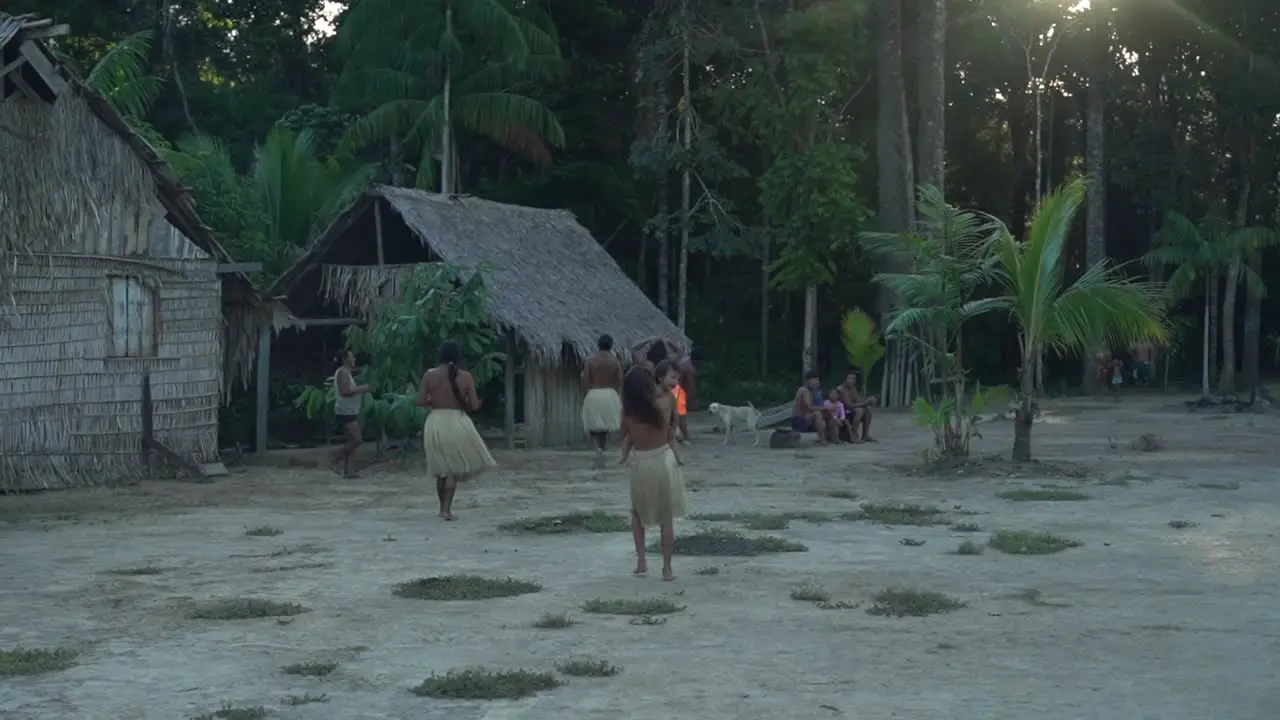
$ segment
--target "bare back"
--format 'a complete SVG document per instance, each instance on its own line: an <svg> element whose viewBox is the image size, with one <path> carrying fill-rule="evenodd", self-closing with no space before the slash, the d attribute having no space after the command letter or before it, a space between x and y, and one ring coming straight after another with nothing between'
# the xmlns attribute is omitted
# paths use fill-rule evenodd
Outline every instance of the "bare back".
<svg viewBox="0 0 1280 720"><path fill-rule="evenodd" d="M639 451L653 450L674 442L674 429L677 421L675 397L671 393L662 391L654 401L663 420L662 426L654 426L632 416L623 416L623 430L630 438L633 449Z"/></svg>
<svg viewBox="0 0 1280 720"><path fill-rule="evenodd" d="M605 352L599 352L587 359L582 374L582 382L585 390L602 389L609 389L620 390L623 383L623 370L621 362L611 353Z"/></svg>
<svg viewBox="0 0 1280 720"><path fill-rule="evenodd" d="M814 412L816 404L814 401L814 391L807 387L802 386L798 389L794 399L792 416L797 417L806 417Z"/></svg>
<svg viewBox="0 0 1280 720"><path fill-rule="evenodd" d="M455 394L449 379L447 366L437 366L424 373L419 392L420 404L426 405L433 409L455 409L470 412L476 410L480 405L473 376L465 370L459 370L456 379L457 386L461 397Z"/></svg>

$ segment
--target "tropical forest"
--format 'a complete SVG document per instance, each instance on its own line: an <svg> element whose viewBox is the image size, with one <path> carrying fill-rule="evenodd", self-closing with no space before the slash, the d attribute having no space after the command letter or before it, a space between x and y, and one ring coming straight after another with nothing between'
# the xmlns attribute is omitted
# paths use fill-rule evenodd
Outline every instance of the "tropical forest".
<svg viewBox="0 0 1280 720"><path fill-rule="evenodd" d="M1099 353L1127 357L1135 343L1152 347L1153 386L1211 393L1253 392L1280 363L1280 337L1271 290L1280 286L1280 26L1280 4L1246 0L237 0L9 0L7 13L36 12L72 29L52 44L62 60L103 94L172 163L219 242L239 261L262 263L254 282L268 287L352 199L374 183L469 195L515 204L569 210L700 350L704 393L723 402L778 403L790 398L805 370L816 369L830 385L855 365L883 404L906 408L925 396L947 417L946 397L965 399L982 387L1010 387L1028 405L1033 395L1097 391ZM224 432L247 438L253 428L250 397L225 409ZM312 378L294 378L271 389L281 413L297 412L295 398ZM959 418L934 422L943 448L968 441Z"/></svg>

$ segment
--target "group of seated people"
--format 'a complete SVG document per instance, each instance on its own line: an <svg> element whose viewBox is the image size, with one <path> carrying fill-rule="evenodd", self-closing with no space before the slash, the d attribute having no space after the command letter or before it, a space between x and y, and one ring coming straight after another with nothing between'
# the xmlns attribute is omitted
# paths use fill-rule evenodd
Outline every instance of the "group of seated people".
<svg viewBox="0 0 1280 720"><path fill-rule="evenodd" d="M860 396L856 374L850 372L842 384L824 395L820 387L819 373L811 371L806 376L806 382L797 390L794 400L791 425L794 432L812 432L817 434L819 444L843 442L853 443L874 441L869 432L872 416L871 408L877 403L877 398Z"/></svg>

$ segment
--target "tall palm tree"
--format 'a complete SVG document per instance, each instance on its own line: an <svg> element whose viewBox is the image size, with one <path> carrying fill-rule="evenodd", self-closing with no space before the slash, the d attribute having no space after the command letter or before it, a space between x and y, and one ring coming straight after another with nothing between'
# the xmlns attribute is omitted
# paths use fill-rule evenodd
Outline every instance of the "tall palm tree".
<svg viewBox="0 0 1280 720"><path fill-rule="evenodd" d="M563 146L565 133L552 112L539 101L518 91L522 84L550 76L561 68L558 41L551 26L528 4L503 0L360 0L347 12L339 32L340 46L348 60L337 89L340 103L369 110L349 128L340 147L345 152L354 152L376 143L390 143L394 156L410 150L419 156L416 185L424 188L434 184L438 166L440 192L457 191L457 127L490 140L525 159L548 165L551 157L547 144Z"/></svg>
<svg viewBox="0 0 1280 720"><path fill-rule="evenodd" d="M1075 217L1086 197L1087 181L1075 180L1046 196L1040 203L1023 242L1016 239L1006 229L995 248L997 262L994 274L1001 291L993 304L1009 312L1020 333L1021 366L1020 370L1021 404L1017 412L1012 460L1025 461L1031 458L1032 401L1036 361L1044 350L1081 351L1100 340L1123 346L1142 340L1164 341L1167 334L1166 307L1159 286L1125 277L1118 266L1105 259L1088 267L1074 282L1067 284L1065 278L1067 244Z"/></svg>
<svg viewBox="0 0 1280 720"><path fill-rule="evenodd" d="M86 74L81 73L73 59L62 53L56 53L59 60L84 77L86 85L102 94L136 133L158 149L168 148L169 144L153 126L145 120L164 85L163 78L148 73L153 37L152 31L142 31L124 38L111 47Z"/></svg>
<svg viewBox="0 0 1280 720"><path fill-rule="evenodd" d="M1216 293L1217 282L1233 263L1238 264L1239 277L1249 293L1264 297L1266 290L1263 279L1250 264L1240 261L1249 254L1274 244L1276 239L1275 233L1259 227L1233 228L1223 219L1210 215L1196 223L1180 213L1168 211L1163 214L1161 227L1154 239L1154 247L1143 259L1148 266L1163 266L1170 269L1166 289L1169 300L1175 302L1192 297L1201 286L1204 290L1202 366L1201 391L1207 397L1211 392L1213 324L1212 320L1217 304L1225 301Z"/></svg>
<svg viewBox="0 0 1280 720"><path fill-rule="evenodd" d="M315 137L307 130L297 133L278 125L255 151L254 161L246 176L238 173L226 148L214 139L198 136L184 139L167 156L181 177L192 186L202 201L201 209L219 231L233 256L262 262L268 275L283 269L337 213L341 211L373 182L374 167L344 165L331 158L319 158Z"/></svg>

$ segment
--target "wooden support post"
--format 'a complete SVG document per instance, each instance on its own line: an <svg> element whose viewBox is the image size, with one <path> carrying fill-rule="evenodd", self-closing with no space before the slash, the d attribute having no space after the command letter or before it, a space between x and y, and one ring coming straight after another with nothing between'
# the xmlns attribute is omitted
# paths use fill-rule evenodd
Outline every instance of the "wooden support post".
<svg viewBox="0 0 1280 720"><path fill-rule="evenodd" d="M272 331L270 326L264 326L259 333L256 378L256 438L255 449L258 454L265 454L268 448L268 418L270 391L270 365L271 335Z"/></svg>
<svg viewBox="0 0 1280 720"><path fill-rule="evenodd" d="M375 198L374 203L375 238L376 244L377 262L378 266L383 266L385 262L382 215L381 212L381 202Z"/></svg>
<svg viewBox="0 0 1280 720"><path fill-rule="evenodd" d="M508 449L515 449L515 409L516 395L515 382L518 345L513 331L508 331L506 344L507 350L507 358L504 370L504 427Z"/></svg>
<svg viewBox="0 0 1280 720"><path fill-rule="evenodd" d="M154 435L151 381L149 372L143 372L141 384L141 437L140 448L142 465L145 469L147 480L154 477L151 459L151 450L154 443Z"/></svg>

